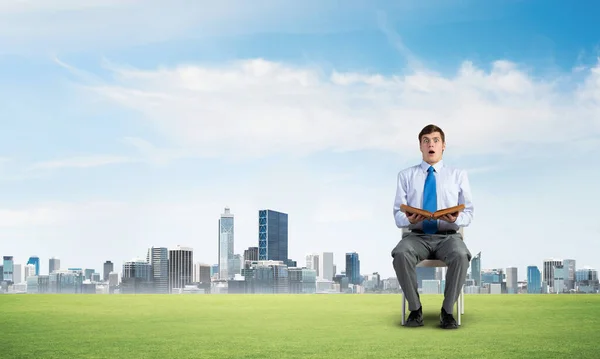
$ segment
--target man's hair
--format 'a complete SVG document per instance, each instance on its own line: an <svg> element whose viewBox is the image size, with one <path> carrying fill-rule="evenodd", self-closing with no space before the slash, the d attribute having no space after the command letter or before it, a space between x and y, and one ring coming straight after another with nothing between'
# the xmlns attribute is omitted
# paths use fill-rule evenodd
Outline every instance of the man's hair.
<svg viewBox="0 0 600 359"><path fill-rule="evenodd" d="M421 143L422 137L425 135L431 134L435 132L439 132L441 136L442 142L445 143L445 135L442 129L435 125L431 124L424 127L419 134L418 139L419 139L419 143Z"/></svg>

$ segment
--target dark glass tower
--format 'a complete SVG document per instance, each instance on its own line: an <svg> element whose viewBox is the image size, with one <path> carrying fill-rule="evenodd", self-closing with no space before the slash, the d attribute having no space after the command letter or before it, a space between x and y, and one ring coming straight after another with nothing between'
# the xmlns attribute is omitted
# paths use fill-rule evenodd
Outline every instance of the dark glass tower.
<svg viewBox="0 0 600 359"><path fill-rule="evenodd" d="M346 253L346 276L348 279L350 284L359 285L361 284L360 266L360 262L358 253L354 252L350 253Z"/></svg>
<svg viewBox="0 0 600 359"><path fill-rule="evenodd" d="M259 210L259 260L270 260L287 262L288 258L288 214L266 209L264 210Z"/></svg>

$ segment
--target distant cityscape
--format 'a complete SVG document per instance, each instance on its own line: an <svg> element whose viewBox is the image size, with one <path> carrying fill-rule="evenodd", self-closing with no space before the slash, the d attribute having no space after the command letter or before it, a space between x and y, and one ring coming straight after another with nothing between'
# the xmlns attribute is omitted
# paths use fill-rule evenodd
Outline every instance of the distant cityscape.
<svg viewBox="0 0 600 359"><path fill-rule="evenodd" d="M332 252L308 253L300 265L288 257L288 214L269 209L258 210L258 235L256 247L249 247L241 254L234 254L234 214L226 207L218 220L218 243L217 264L194 263L193 248L180 246L175 248L157 247L147 248L145 255L123 263L120 276L111 260L105 261L101 272L91 268L61 268L60 259L53 257L48 259L48 275L40 273L41 259L37 256L30 256L25 264L15 264L15 257L4 254L0 272L0 293L7 294L64 293L109 294L214 294L235 293L239 294L320 293L328 294L351 293L402 293L396 277L382 279L378 272L361 275L359 254L355 252L345 253L345 268L338 273ZM517 281L518 268L512 267L501 269L481 269L482 257L481 252L472 258L468 275L464 288L465 294L508 294L531 293L540 294L599 293L598 271L588 267L577 269L575 259L544 259L541 268L533 265L527 267L527 281ZM444 292L446 268L416 267L419 292L425 294L440 294Z"/></svg>

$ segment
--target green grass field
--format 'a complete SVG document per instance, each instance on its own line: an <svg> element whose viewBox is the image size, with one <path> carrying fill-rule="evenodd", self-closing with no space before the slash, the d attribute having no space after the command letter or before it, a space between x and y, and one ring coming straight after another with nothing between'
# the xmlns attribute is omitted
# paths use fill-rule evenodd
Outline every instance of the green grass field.
<svg viewBox="0 0 600 359"><path fill-rule="evenodd" d="M422 295L425 327L405 328L400 325L401 295L96 295L0 295L0 358L325 358L598 358L600 354L600 295L466 295L462 326L457 330L443 330L438 328L442 295Z"/></svg>

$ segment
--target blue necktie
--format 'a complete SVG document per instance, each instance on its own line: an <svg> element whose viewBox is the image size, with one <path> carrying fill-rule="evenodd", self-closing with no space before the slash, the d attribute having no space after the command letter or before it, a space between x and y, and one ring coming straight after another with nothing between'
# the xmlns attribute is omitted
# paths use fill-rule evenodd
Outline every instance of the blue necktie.
<svg viewBox="0 0 600 359"><path fill-rule="evenodd" d="M437 201L436 182L433 165L428 168L428 175L425 181L423 197L423 209L434 213L437 209ZM426 220L422 222L423 230L425 233L430 234L436 233L438 229L436 220Z"/></svg>

